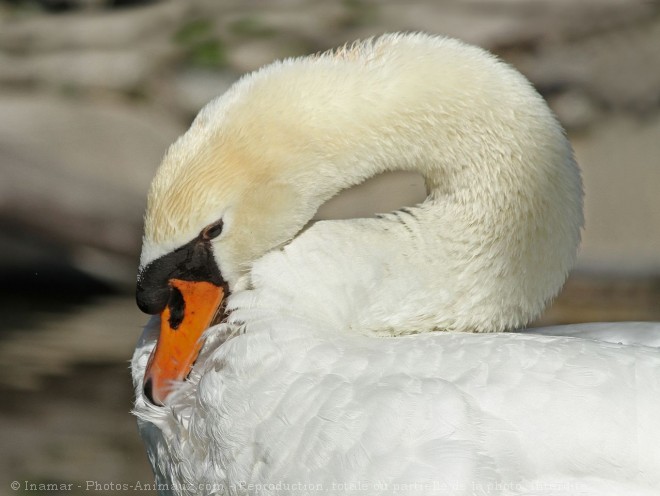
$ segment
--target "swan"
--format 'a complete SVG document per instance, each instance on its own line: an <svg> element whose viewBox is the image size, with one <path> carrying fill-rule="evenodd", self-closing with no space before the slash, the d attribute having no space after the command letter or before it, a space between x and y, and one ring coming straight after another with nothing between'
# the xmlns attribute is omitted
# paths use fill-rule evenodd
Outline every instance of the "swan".
<svg viewBox="0 0 660 496"><path fill-rule="evenodd" d="M168 149L149 191L137 287L137 305L152 317L138 342L132 361L136 415L160 494L225 494L588 495L657 494L660 489L660 326L652 324L546 328L532 332L501 332L523 329L559 291L575 261L583 224L581 176L564 132L544 102L522 75L484 50L450 38L418 34L389 34L317 55L278 61L246 76L201 110L188 131ZM391 169L415 171L423 175L429 196L421 204L371 218L310 222L320 205L342 190Z"/></svg>

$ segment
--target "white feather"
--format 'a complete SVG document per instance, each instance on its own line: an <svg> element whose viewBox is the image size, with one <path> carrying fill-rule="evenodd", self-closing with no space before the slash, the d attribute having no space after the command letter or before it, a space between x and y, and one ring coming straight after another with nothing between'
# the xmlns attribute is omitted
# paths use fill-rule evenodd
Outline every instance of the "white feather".
<svg viewBox="0 0 660 496"><path fill-rule="evenodd" d="M580 176L563 132L543 102L523 77L485 52L453 40L422 35L390 35L332 53L276 63L242 80L225 96L209 104L166 157L150 193L142 265L192 238L210 220L226 215L231 226L214 245L216 259L232 290L229 321L207 330L205 346L188 380L180 384L162 408L151 405L142 394L144 370L156 337L158 318L152 320L136 349L132 365L140 430L163 494L315 494L588 495L657 494L660 489L660 362L658 326L628 325L551 328L522 333L492 333L518 328L533 318L558 291L574 261L583 219ZM419 206L371 219L320 222L299 234L318 206L338 191L379 172L398 168L418 171L425 176L430 197Z"/></svg>

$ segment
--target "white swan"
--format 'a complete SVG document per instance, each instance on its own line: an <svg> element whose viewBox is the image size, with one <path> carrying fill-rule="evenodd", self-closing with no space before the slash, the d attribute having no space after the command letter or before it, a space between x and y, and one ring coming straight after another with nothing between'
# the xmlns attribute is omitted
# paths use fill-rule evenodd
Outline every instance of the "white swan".
<svg viewBox="0 0 660 496"><path fill-rule="evenodd" d="M539 314L560 288L574 262L583 221L581 179L566 138L540 96L519 73L482 50L451 39L419 35L388 35L321 55L277 62L248 76L202 110L187 133L169 148L149 193L138 288L138 304L154 316L137 347L132 364L136 393L135 411L162 494L316 494L587 495L657 494L660 489L660 355L656 347L660 329L649 324L635 345L601 342L598 327L586 339L492 332L518 329ZM321 204L343 189L381 172L396 169L420 171L430 194L422 204L374 218L319 222L303 230ZM224 299L230 311L224 324L212 326ZM605 340L618 340L626 326L603 330ZM576 327L541 329L541 334L580 333ZM205 329L205 344L198 358L198 337Z"/></svg>

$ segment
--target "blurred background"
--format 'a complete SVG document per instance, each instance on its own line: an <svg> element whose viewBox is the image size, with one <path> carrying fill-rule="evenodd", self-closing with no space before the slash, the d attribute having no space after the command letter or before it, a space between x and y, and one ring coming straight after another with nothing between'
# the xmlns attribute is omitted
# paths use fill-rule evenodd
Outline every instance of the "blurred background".
<svg viewBox="0 0 660 496"><path fill-rule="evenodd" d="M307 54L387 31L424 31L458 37L491 50L523 71L549 102L570 135L585 179L587 224L579 263L559 298L535 325L587 321L660 320L660 3L647 0L437 0L385 1L257 0L0 0L0 310L0 440L0 494L41 494L26 489L24 481L74 483L68 494L118 494L115 484L149 483L152 477L130 412L132 396L128 362L145 318L134 306L133 293L147 185L168 145L185 130L203 103L223 92L239 76L277 58ZM16 479L22 488L14 492L8 484Z"/></svg>

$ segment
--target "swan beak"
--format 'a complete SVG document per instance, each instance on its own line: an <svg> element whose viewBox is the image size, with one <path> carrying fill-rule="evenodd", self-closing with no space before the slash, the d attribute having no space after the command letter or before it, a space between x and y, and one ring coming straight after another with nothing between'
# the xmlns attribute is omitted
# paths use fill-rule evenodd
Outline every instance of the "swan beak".
<svg viewBox="0 0 660 496"><path fill-rule="evenodd" d="M221 304L224 297L224 288L205 281L187 281L179 279L169 279L170 297L165 309L160 313L161 321L160 334L156 345L149 359L144 378L144 393L152 404L162 405L176 383L182 381L188 376L203 344L201 337L203 333L215 320L221 308Z"/></svg>

